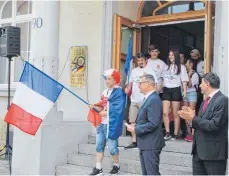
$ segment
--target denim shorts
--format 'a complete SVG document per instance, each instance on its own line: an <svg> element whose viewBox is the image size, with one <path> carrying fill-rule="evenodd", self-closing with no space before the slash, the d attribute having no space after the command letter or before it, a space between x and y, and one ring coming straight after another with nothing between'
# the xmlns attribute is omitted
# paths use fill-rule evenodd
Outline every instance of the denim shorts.
<svg viewBox="0 0 229 176"><path fill-rule="evenodd" d="M192 92L187 92L187 97L183 99L183 101L188 102L195 102L196 104L197 100L197 92L195 91L190 91Z"/></svg>
<svg viewBox="0 0 229 176"><path fill-rule="evenodd" d="M96 132L97 132L96 137L96 152L103 153L105 148L106 143L107 141L109 151L111 155L117 155L119 154L118 143L118 139L113 139L115 140L107 138L106 139L107 131L107 124L101 124L97 127Z"/></svg>

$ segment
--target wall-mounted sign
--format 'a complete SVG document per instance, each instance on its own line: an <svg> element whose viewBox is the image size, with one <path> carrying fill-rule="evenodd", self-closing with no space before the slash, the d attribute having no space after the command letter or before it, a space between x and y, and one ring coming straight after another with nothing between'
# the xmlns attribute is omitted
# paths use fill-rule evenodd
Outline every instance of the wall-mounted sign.
<svg viewBox="0 0 229 176"><path fill-rule="evenodd" d="M82 88L86 86L86 78L87 74L86 70L87 52L87 47L85 46L81 46L77 47L73 47L71 48L70 57L71 58L70 61L71 65L70 66L70 86L75 87Z"/></svg>

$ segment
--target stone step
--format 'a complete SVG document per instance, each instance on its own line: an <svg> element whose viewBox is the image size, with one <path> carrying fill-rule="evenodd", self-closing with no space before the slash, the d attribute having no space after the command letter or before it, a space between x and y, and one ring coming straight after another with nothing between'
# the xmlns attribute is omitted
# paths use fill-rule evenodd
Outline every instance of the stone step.
<svg viewBox="0 0 229 176"><path fill-rule="evenodd" d="M189 154L178 153L162 151L161 155L159 156L161 157L160 162L163 164L167 164L179 166L192 167L192 156ZM138 161L139 159L139 151L136 147L136 149L130 149L126 150L122 147L119 147L120 157L120 159L130 159ZM79 154L94 155L96 154L96 146L92 144L80 144L78 150L78 152ZM110 156L108 148L106 146L105 152L105 156Z"/></svg>
<svg viewBox="0 0 229 176"><path fill-rule="evenodd" d="M163 151L173 152L178 153L184 153L189 154L191 153L192 143L187 142L183 140L172 141L170 140L171 141L166 141L166 145L163 149ZM119 139L119 146L122 147L130 145L132 142L132 140L130 136L121 136ZM96 139L95 135L89 135L88 139L88 143L91 144L95 144L96 140Z"/></svg>
<svg viewBox="0 0 229 176"><path fill-rule="evenodd" d="M9 167L9 162L6 160L2 160L1 158L0 163L0 175L9 175L10 174Z"/></svg>
<svg viewBox="0 0 229 176"><path fill-rule="evenodd" d="M126 137L122 136L120 137L119 138L118 142L119 146L121 146L122 147L130 145L132 142L132 138L129 136L124 136ZM89 135L88 138L88 143L91 144L95 144L96 140L96 136L94 135Z"/></svg>
<svg viewBox="0 0 229 176"><path fill-rule="evenodd" d="M72 155L68 155L68 164L70 164L80 166L93 167L95 164L96 159L95 155L77 154L70 154ZM160 173L164 175L190 175L192 174L191 169L190 167L178 166L166 164L160 164ZM141 174L141 172L140 161L133 160L129 159L120 159L120 162L121 172L127 173L140 174ZM104 157L103 162L103 168L105 169L110 169L113 163L111 158L109 157Z"/></svg>
<svg viewBox="0 0 229 176"><path fill-rule="evenodd" d="M79 166L68 164L61 166L56 166L56 175L58 176L63 175L67 176L68 175L89 175L92 171L92 167ZM108 174L110 170L103 170L104 175L108 175ZM124 173L122 172L119 174L124 175L132 175L134 174L128 173Z"/></svg>

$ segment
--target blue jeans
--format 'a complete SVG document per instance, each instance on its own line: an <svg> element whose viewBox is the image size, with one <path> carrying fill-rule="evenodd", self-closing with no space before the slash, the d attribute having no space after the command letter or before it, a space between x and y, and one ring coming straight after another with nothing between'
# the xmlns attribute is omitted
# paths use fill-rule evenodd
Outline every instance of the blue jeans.
<svg viewBox="0 0 229 176"><path fill-rule="evenodd" d="M111 155L117 155L119 154L118 145L118 139L113 140L113 139L106 138L107 132L107 124L101 124L97 127L96 132L97 132L96 137L96 152L103 153L105 148L106 143L107 141L109 151Z"/></svg>
<svg viewBox="0 0 229 176"><path fill-rule="evenodd" d="M196 103L197 101L197 92L195 91L190 91L192 92L187 92L187 97L182 100L186 102L191 102Z"/></svg>

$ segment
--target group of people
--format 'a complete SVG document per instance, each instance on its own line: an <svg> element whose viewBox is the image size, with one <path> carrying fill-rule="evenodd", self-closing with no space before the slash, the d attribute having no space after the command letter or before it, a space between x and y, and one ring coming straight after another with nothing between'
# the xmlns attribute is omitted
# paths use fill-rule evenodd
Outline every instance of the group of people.
<svg viewBox="0 0 229 176"><path fill-rule="evenodd" d="M144 53L139 53L136 58L137 62L137 67L132 69L129 80L124 90L120 86L121 79L120 72L114 69L110 69L104 72L104 76L107 84L107 88L103 93L98 104L89 105L90 109L99 113L101 121L96 127L96 150L97 154L96 161L96 165L90 175L99 175L103 173L102 166L102 162L104 155L104 150L106 142L114 163L114 164L109 174L116 174L120 172L119 159L118 138L122 133L125 107L126 101L125 94L130 96L131 103L129 111L129 124L126 123L127 130L132 134L133 143L125 149L138 147L140 152L139 156L143 175L160 175L159 168L161 150L165 145L165 141L171 139L178 140L180 131L180 122L182 118L186 125L188 134L185 140L192 141L193 134L193 147L192 151L193 157L193 174L198 175L220 175L225 174L227 161L228 125L228 98L219 91L220 83L220 79L216 74L212 73L203 74L203 63L200 59L200 52L196 49L192 50L190 54L190 59L186 60L183 53L180 53L176 50L170 50L167 62L166 64L158 58L160 53L159 48L155 45L150 45L149 50L150 58L147 58ZM172 134L170 126L172 121L169 115L169 113L171 107L174 124L174 130ZM201 92L206 98L199 107L195 108L204 96L197 95ZM165 132L163 135L163 125Z"/></svg>
<svg viewBox="0 0 229 176"><path fill-rule="evenodd" d="M137 67L133 69L131 73L130 78L128 85L125 90L126 94L130 95L131 102L129 112L129 122L134 125L137 115L138 111L143 101L143 96L140 92L138 85L139 78L144 74L150 74L154 76L156 85L156 91L159 95L162 101L163 107L163 114L164 140L177 140L180 136L184 136L184 139L189 142L192 142L193 131L190 127L190 123L184 120L182 124L180 118L178 114L178 111L182 105L188 106L194 110L196 110L196 103L198 108L202 100L202 96L197 94L201 91L197 88L199 87L199 83L204 72L203 61L199 58L201 58L200 51L197 49L193 49L190 53L190 58L186 59L185 54L176 50L170 50L166 65L159 57L160 51L157 45L151 45L148 50L149 52L150 58L146 58L145 53L139 53L136 58ZM125 148L125 149L137 147L136 140L136 136L133 132L132 135L133 143ZM184 135L180 135L181 130L182 128ZM174 126L174 129L170 128Z"/></svg>

